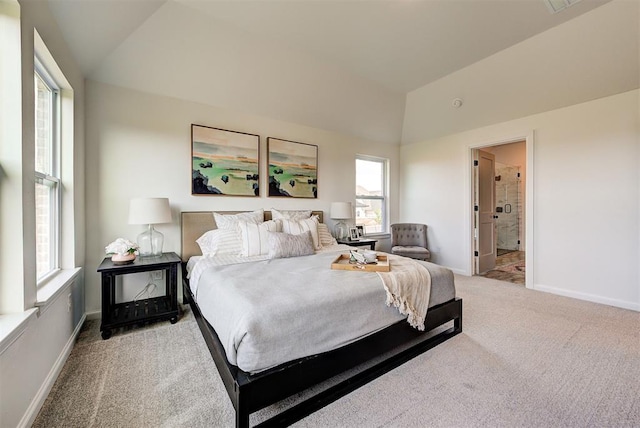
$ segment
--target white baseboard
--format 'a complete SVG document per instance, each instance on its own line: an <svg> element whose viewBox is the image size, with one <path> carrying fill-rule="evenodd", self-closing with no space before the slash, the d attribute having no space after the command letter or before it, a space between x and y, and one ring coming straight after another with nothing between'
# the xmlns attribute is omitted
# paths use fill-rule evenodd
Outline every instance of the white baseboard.
<svg viewBox="0 0 640 428"><path fill-rule="evenodd" d="M472 276L466 270L462 269L453 268L449 267L445 267L450 270L455 274L458 274L464 276Z"/></svg>
<svg viewBox="0 0 640 428"><path fill-rule="evenodd" d="M27 428L31 426L35 420L54 384L70 354L76 341L78 335L86 319L86 315L83 315L64 348L32 401L19 424L18 425L19 428Z"/></svg>
<svg viewBox="0 0 640 428"><path fill-rule="evenodd" d="M94 311L96 312L92 312L86 313L86 319L89 320L100 320L101 318L101 311Z"/></svg>
<svg viewBox="0 0 640 428"><path fill-rule="evenodd" d="M608 298L602 296L568 290L539 284L535 284L533 288L535 290L568 297L607 305L640 312L640 303Z"/></svg>

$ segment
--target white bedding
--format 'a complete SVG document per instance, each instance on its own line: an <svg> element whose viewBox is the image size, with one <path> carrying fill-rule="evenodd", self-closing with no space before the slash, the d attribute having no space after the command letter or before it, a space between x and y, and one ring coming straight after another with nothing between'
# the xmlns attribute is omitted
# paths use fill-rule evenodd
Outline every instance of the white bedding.
<svg viewBox="0 0 640 428"><path fill-rule="evenodd" d="M382 282L376 272L355 272L330 269L330 264L340 253L344 253L349 247L337 245L310 256L282 259L268 259L265 255L251 258L228 255L222 256L192 258L188 264L191 288L202 314L215 329L225 349L228 361L246 372L256 373L295 359L331 350L355 341L405 318L396 308L385 306L386 295ZM437 270L451 272L435 266L437 273L433 283L444 280L452 282L453 278ZM456 293L451 285L451 291L441 297L448 300Z"/></svg>
<svg viewBox="0 0 640 428"><path fill-rule="evenodd" d="M213 256L195 256L190 258L187 263L187 268L189 283L193 294L197 297L197 291L200 278L203 272L208 268L212 266L222 266L227 265L248 263L252 262L269 260L268 254L247 257L236 254L224 253ZM316 250L316 254L325 253L330 253L338 251L347 252L353 248L346 245L337 244L335 245L322 247L320 250Z"/></svg>

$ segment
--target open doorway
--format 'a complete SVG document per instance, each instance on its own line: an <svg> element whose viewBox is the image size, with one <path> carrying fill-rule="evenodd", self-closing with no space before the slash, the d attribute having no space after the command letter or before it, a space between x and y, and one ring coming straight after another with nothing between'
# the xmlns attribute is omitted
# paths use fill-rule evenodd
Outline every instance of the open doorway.
<svg viewBox="0 0 640 428"><path fill-rule="evenodd" d="M474 169L473 173L474 241L474 274L522 285L526 284L525 204L526 174L526 142L524 140L473 149Z"/></svg>

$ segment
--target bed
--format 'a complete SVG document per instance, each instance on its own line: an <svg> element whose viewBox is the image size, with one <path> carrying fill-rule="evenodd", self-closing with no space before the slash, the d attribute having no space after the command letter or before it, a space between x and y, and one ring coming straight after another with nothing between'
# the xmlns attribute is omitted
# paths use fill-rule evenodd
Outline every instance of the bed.
<svg viewBox="0 0 640 428"><path fill-rule="evenodd" d="M332 402L423 352L462 332L462 300L455 297L455 291L438 292L437 289L446 287L438 284L450 282L449 276L436 269L443 269L433 266L435 298L432 294L426 318L424 320L424 332L411 328L401 315L391 315L393 308L386 308L386 322L366 334L359 334L352 340L337 339L340 345L332 344L331 349L309 354L295 355L294 349L283 351L294 356L290 361L270 360L268 356L260 355L252 360L261 362L263 366L253 366L251 361L228 353L230 336L212 316L221 309L212 310L202 295L208 288L192 287L188 278L188 272L193 271L193 259L201 255L199 246L195 242L205 232L217 228L211 212L184 212L181 214L184 302L189 303L236 412L236 427L248 427L250 414L350 369L348 378L264 422L264 425L288 425ZM333 257L333 254L318 254L318 277L332 274L327 263L325 270L321 266ZM345 272L349 280L359 281L361 273ZM230 266L232 276L241 276L237 266ZM277 266L280 261L265 263L260 269L266 269L266 264ZM271 220L271 212L265 211L264 220ZM278 349L287 343L264 347ZM322 212L313 212L322 222ZM219 334L209 321L218 325ZM187 269L188 260L192 260L191 266ZM268 270L262 277L269 278ZM305 352L314 348L305 346ZM343 248L332 249L336 251L344 251ZM364 368L364 363L374 361ZM234 279L237 283L246 279ZM379 305L385 308L383 299ZM259 321L264 315L256 315ZM270 340L277 341L276 335Z"/></svg>

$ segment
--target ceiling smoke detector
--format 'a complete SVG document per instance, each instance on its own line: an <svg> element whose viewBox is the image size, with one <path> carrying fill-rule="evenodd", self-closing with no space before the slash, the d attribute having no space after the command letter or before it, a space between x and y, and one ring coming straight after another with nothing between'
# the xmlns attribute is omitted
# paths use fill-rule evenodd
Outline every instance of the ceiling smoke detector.
<svg viewBox="0 0 640 428"><path fill-rule="evenodd" d="M550 12L553 14L557 13L582 0L543 0Z"/></svg>
<svg viewBox="0 0 640 428"><path fill-rule="evenodd" d="M463 100L460 98L455 98L452 102L452 106L455 108L460 108L463 104Z"/></svg>

